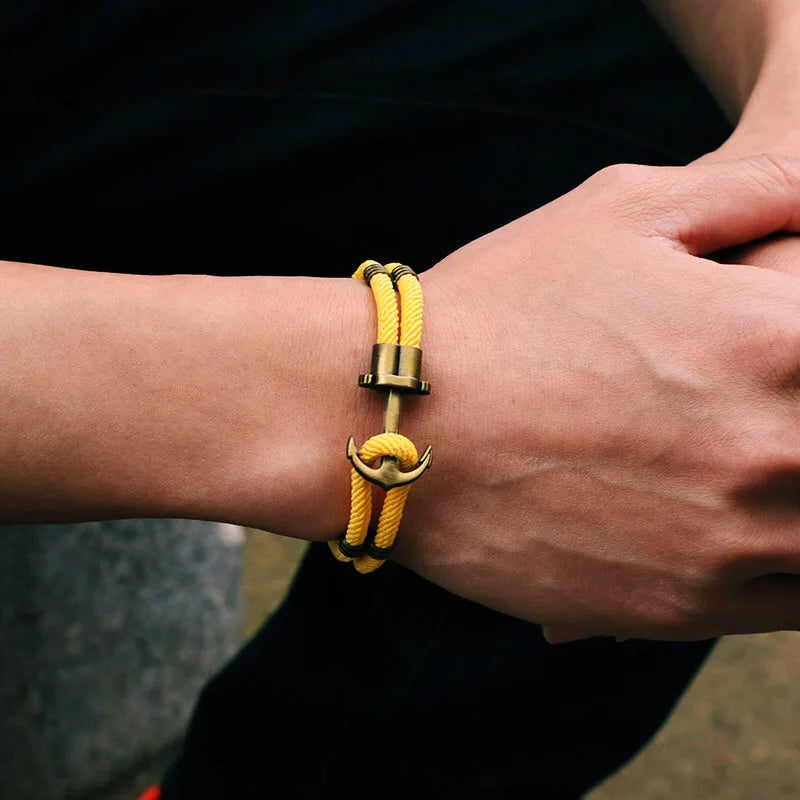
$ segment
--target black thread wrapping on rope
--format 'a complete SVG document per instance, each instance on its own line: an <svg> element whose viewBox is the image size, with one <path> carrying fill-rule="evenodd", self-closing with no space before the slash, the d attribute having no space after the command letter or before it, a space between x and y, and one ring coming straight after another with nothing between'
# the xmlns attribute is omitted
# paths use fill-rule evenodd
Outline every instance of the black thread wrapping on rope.
<svg viewBox="0 0 800 800"><path fill-rule="evenodd" d="M410 275L419 280L418 276L414 269L407 265L401 264L393 269L391 276L392 281L396 289L399 279L405 275Z"/></svg>
<svg viewBox="0 0 800 800"><path fill-rule="evenodd" d="M366 547L365 554L377 560L387 560L391 554L394 548L394 544L388 547L379 547L373 543L375 541L370 541Z"/></svg>
<svg viewBox="0 0 800 800"><path fill-rule="evenodd" d="M341 554L348 558L356 558L361 556L364 552L365 548L363 544L359 545L353 545L349 543L343 538L338 540L338 548Z"/></svg>
<svg viewBox="0 0 800 800"><path fill-rule="evenodd" d="M372 277L377 274L384 274L389 276L389 272L383 265L376 263L364 267L363 278L369 287Z"/></svg>

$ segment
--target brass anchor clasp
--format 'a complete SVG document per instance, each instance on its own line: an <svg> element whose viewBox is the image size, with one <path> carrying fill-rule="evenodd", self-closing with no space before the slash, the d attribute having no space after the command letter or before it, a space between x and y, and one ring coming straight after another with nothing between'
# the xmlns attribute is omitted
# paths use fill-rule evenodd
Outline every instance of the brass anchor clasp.
<svg viewBox="0 0 800 800"><path fill-rule="evenodd" d="M354 437L350 436L347 445L347 455L356 471L367 480L380 486L387 491L393 488L409 484L416 480L427 469L432 465L432 446L427 447L415 468L407 472L403 472L399 468L397 459L393 456L383 456L381 464L378 468L373 468L366 465L358 456L358 449L355 443Z"/></svg>
<svg viewBox="0 0 800 800"><path fill-rule="evenodd" d="M371 373L359 376L359 386L388 392L384 416L384 433L398 433L402 391L424 394L430 394L430 385L420 379L422 350L416 347L380 343L373 346ZM365 479L387 490L414 482L432 463L432 448L428 446L414 468L406 472L400 470L397 458L393 456L383 456L379 468L370 467L360 459L354 437L350 436L347 443L347 456L355 470Z"/></svg>

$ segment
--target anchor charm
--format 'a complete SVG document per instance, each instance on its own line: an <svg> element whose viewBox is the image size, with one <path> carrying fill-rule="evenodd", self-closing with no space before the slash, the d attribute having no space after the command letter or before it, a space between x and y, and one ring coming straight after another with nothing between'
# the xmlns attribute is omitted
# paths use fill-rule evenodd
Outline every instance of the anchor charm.
<svg viewBox="0 0 800 800"><path fill-rule="evenodd" d="M348 439L347 448L347 455L355 470L366 480L376 484L387 491L393 488L409 484L416 480L432 463L432 446L427 447L415 468L407 472L403 472L399 468L397 459L393 456L383 456L380 466L376 468L369 467L358 457L358 450L353 435Z"/></svg>
<svg viewBox="0 0 800 800"><path fill-rule="evenodd" d="M359 385L365 388L388 391L384 416L384 433L398 433L402 391L428 395L431 385L420 380L421 360L422 351L416 347L381 343L373 345L372 372L359 376ZM379 468L370 467L360 459L353 435L347 441L347 456L353 467L362 477L386 490L409 484L416 480L432 464L432 447L428 446L414 468L406 472L400 470L397 458L393 456L383 456Z"/></svg>

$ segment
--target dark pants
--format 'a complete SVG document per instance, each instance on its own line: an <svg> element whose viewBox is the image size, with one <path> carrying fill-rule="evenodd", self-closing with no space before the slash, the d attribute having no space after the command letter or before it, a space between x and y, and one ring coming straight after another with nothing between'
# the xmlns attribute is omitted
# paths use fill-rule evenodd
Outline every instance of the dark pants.
<svg viewBox="0 0 800 800"><path fill-rule="evenodd" d="M236 797L325 798L525 798L576 798L628 759L652 736L711 648L712 642L686 644L594 639L561 646L547 645L538 627L463 601L390 562L368 581L335 562L324 545L312 545L286 603L231 664L204 689L183 754L164 782L164 799Z"/></svg>
<svg viewBox="0 0 800 800"><path fill-rule="evenodd" d="M349 275L362 259L401 260L422 271L456 247L568 190L595 170L612 162L683 163L719 143L726 129L710 100L635 3L582 0L552 4L474 0L269 3L96 0L92 2L18 4L0 48L0 67L7 79L0 130L0 255L6 259L118 271ZM367 579L333 560L325 546L312 546L284 606L204 690L182 754L164 781L164 800L274 798L576 798L626 760L656 731L712 644L591 640L560 646L546 645L538 627L460 600L391 563Z"/></svg>

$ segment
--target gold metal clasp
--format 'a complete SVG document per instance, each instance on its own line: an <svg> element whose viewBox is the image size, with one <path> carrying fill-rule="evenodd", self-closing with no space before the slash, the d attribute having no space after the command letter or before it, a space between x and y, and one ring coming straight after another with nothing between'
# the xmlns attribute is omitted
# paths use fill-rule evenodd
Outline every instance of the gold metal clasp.
<svg viewBox="0 0 800 800"><path fill-rule="evenodd" d="M348 439L347 448L347 455L356 471L367 480L378 485L387 491L393 488L411 483L419 478L422 473L432 465L432 449L429 445L424 452L416 467L407 472L400 471L396 457L390 456L384 456L379 467L373 468L365 464L358 456L358 450L353 436Z"/></svg>
<svg viewBox="0 0 800 800"><path fill-rule="evenodd" d="M384 414L384 433L398 433L402 393L430 394L430 383L421 379L422 350L417 347L380 343L373 346L370 372L359 376L358 386L388 392ZM347 445L347 455L355 470L367 480L380 486L386 490L412 483L432 464L432 448L428 446L415 467L407 472L401 471L395 456L383 456L380 466L376 468L370 467L360 459L354 438L350 436Z"/></svg>
<svg viewBox="0 0 800 800"><path fill-rule="evenodd" d="M389 389L426 395L430 393L430 383L421 379L422 350L417 347L385 343L373 344L370 372L359 376L359 386L366 388L385 390Z"/></svg>

